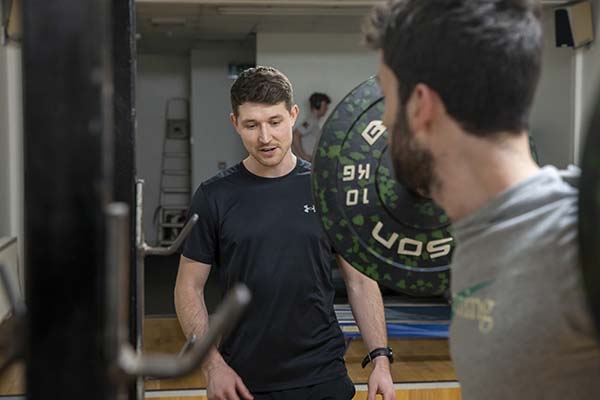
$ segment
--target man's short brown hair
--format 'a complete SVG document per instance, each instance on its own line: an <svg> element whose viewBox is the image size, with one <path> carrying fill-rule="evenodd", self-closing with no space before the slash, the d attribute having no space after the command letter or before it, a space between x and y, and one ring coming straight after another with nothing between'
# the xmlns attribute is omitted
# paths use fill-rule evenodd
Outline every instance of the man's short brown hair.
<svg viewBox="0 0 600 400"><path fill-rule="evenodd" d="M369 46L382 51L384 63L393 71L398 81L402 105L406 104L416 85L420 83L426 84L440 95L449 114L469 133L482 136L504 131L519 133L527 128L530 112L541 71L543 41L541 15L541 6L538 0L389 0L375 8L365 26L365 39Z"/></svg>
<svg viewBox="0 0 600 400"><path fill-rule="evenodd" d="M288 111L291 111L293 100L293 91L292 86L288 78L282 73L275 68L258 66L254 68L247 69L241 73L232 86L230 93L232 110L235 116L238 117L239 106L247 102L266 104L273 105L285 102Z"/></svg>

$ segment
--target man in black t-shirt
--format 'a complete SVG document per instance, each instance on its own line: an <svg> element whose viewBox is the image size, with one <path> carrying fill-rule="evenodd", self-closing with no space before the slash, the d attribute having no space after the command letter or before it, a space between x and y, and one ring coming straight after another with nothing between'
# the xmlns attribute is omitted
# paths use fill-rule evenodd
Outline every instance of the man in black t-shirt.
<svg viewBox="0 0 600 400"><path fill-rule="evenodd" d="M299 109L293 104L291 84L285 76L273 68L258 67L243 72L231 88L232 122L249 154L243 161L201 184L194 196L190 211L201 217L186 241L180 262L175 292L176 310L185 336L203 335L207 329L208 319L203 290L210 271L214 268L225 291L238 282L246 283L253 295L253 301L234 331L222 340L219 349L213 349L203 366L209 399L237 400L242 399L351 399L355 392L353 384L348 377L344 361L344 340L333 309L334 288L332 282L330 262L332 255L331 246L318 220L310 189L310 164L297 158L291 151L292 131ZM370 351L388 346L381 295L375 282L359 273L342 259L337 258L346 283L349 300L366 345ZM388 357L380 356L372 360L374 367L369 380L369 399L374 399L376 393L383 394L385 400L395 399Z"/></svg>

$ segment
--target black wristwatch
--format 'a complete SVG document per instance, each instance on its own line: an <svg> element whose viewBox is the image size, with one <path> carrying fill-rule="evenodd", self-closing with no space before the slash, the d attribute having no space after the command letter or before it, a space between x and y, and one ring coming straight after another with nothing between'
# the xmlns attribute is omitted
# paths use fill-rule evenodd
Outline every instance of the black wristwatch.
<svg viewBox="0 0 600 400"><path fill-rule="evenodd" d="M362 368L365 368L367 364L373 360L375 358L381 356L385 356L389 358L390 364L394 362L392 349L388 347L389 348L379 348L375 349L366 355L361 364Z"/></svg>

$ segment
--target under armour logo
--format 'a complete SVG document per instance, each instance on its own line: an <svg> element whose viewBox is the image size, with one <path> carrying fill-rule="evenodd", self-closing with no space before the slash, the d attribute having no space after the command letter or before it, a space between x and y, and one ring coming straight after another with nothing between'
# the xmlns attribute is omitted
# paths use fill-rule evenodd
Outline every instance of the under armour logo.
<svg viewBox="0 0 600 400"><path fill-rule="evenodd" d="M308 214L311 210L314 213L316 213L316 210L315 205L310 206L306 205L304 205L304 212Z"/></svg>

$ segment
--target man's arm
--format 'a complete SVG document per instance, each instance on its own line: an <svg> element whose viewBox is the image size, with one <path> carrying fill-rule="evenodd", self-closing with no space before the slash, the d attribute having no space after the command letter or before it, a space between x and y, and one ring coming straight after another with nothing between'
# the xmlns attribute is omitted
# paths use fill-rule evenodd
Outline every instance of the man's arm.
<svg viewBox="0 0 600 400"><path fill-rule="evenodd" d="M185 336L189 338L195 333L199 340L204 336L208 328L208 314L204 298L204 289L211 269L210 265L198 262L185 257L181 255L174 293L176 313ZM227 364L213 345L203 365L202 370L208 383L207 393L209 399L236 399L240 398L247 399L253 398L241 379Z"/></svg>
<svg viewBox="0 0 600 400"><path fill-rule="evenodd" d="M176 313L183 331L184 335L188 338L194 334L199 338L203 337L208 328L208 314L204 298L204 289L211 269L210 265L198 262L185 257L181 255L174 293ZM212 364L224 363L224 361L214 346L204 364L207 368Z"/></svg>
<svg viewBox="0 0 600 400"><path fill-rule="evenodd" d="M362 274L354 268L338 255L337 260L345 282L350 305L364 342L369 352L377 348L387 347L387 336L385 318L382 297L378 284L373 280ZM388 357L381 356L373 359L374 368L369 379L369 400L374 399L377 393L382 394L384 400L393 400L395 396Z"/></svg>
<svg viewBox="0 0 600 400"><path fill-rule="evenodd" d="M305 160L310 161L310 156L309 156L305 153L303 148L302 145L302 135L298 130L294 130L293 133L292 149L294 154Z"/></svg>

